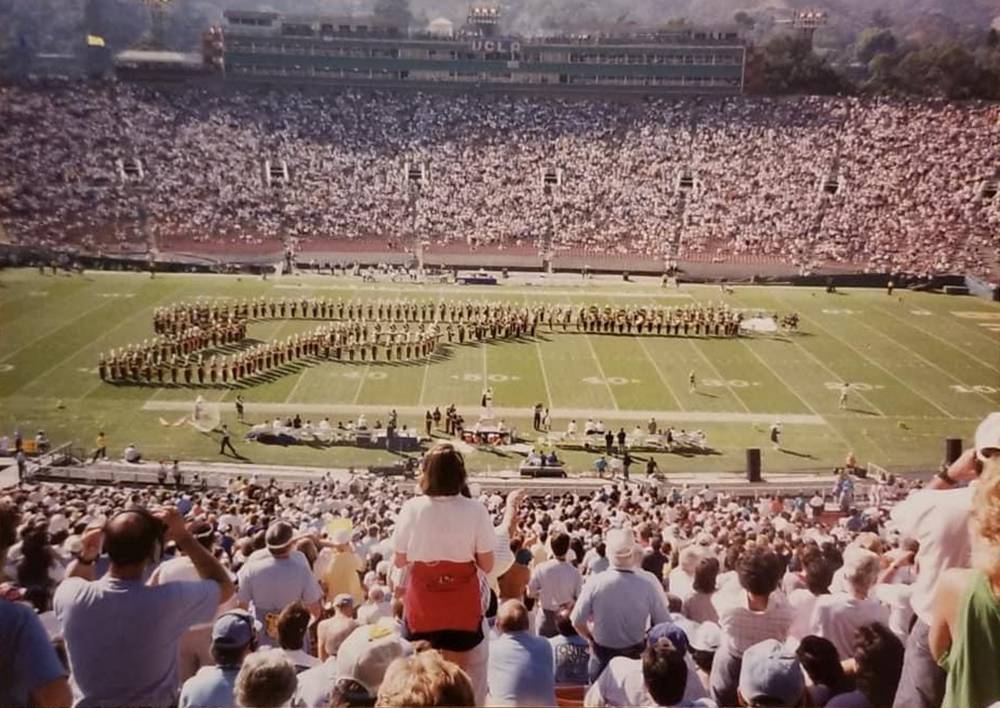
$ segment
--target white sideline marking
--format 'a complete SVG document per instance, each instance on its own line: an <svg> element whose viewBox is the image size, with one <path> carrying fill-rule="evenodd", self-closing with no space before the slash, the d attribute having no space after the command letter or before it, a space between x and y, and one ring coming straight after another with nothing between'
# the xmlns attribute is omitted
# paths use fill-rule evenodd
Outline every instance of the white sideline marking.
<svg viewBox="0 0 1000 708"><path fill-rule="evenodd" d="M557 289L542 285L531 287L481 286L456 285L448 287L460 292L471 292L474 288L477 293L492 293L499 296L514 295L533 295L541 297L562 296L574 296L578 297L595 296L602 298L627 299L647 299L651 297L667 299L694 299L693 294L669 292L652 294L644 293L604 293L601 289L581 287L577 290ZM359 285L355 284L339 285L275 284L272 289L303 291L304 290L357 291L381 293L394 292L431 295L417 285L406 287L383 287L369 284ZM421 299L434 300L434 297L426 297Z"/></svg>
<svg viewBox="0 0 1000 708"><path fill-rule="evenodd" d="M916 331L922 335L928 335L951 349L957 351L964 356L975 361L991 371L995 373L1000 373L1000 368L982 359L971 353L965 348L958 346L951 342L935 334L932 328L924 328L918 327L904 319L897 316L887 309L886 309L875 304L875 309L882 312L891 318L899 322L905 326Z"/></svg>
<svg viewBox="0 0 1000 708"><path fill-rule="evenodd" d="M721 372L714 363L697 345L694 340L685 337L689 344L711 369L716 374L716 378L721 381L728 380L723 376ZM727 387L734 397L740 404L746 412L750 413L750 408L743 399L733 388ZM697 381L696 383L696 391L697 389Z"/></svg>
<svg viewBox="0 0 1000 708"><path fill-rule="evenodd" d="M552 408L549 413L554 417L584 419L588 417L616 420L648 420L652 417L660 421L683 423L772 423L777 417L783 424L824 426L829 424L823 416L810 414L745 413L739 412L639 410L588 409ZM268 403L258 403L248 400L246 404L248 413L325 413L352 415L385 409L385 405ZM144 411L190 411L192 403L188 401L148 400L141 406ZM532 407L497 407L493 409L497 416L531 418ZM423 416L426 410L425 406L395 406L400 415ZM469 405L469 409L479 407Z"/></svg>

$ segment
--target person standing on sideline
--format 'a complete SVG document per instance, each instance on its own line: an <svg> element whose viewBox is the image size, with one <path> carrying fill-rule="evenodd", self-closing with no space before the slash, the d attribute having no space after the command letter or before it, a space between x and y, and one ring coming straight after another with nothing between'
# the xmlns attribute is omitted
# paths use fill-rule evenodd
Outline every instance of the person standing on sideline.
<svg viewBox="0 0 1000 708"><path fill-rule="evenodd" d="M180 469L178 460L174 460L172 467L172 475L176 488L179 489L182 484L182 473Z"/></svg>
<svg viewBox="0 0 1000 708"><path fill-rule="evenodd" d="M851 383L845 382L841 385L840 390L839 402L838 404L839 408L843 410L848 408L848 396L851 389Z"/></svg>
<svg viewBox="0 0 1000 708"><path fill-rule="evenodd" d="M238 422L244 423L244 400L241 394L237 394L235 401L235 406L237 417Z"/></svg>
<svg viewBox="0 0 1000 708"><path fill-rule="evenodd" d="M770 426L769 437L773 450L778 451L781 449L780 438L782 430L780 422L776 422Z"/></svg>
<svg viewBox="0 0 1000 708"><path fill-rule="evenodd" d="M536 403L533 410L533 429L537 431L541 428L542 411L543 407L541 403Z"/></svg>
<svg viewBox="0 0 1000 708"><path fill-rule="evenodd" d="M17 466L19 483L25 481L27 474L27 458L22 448L18 448L15 454L15 459Z"/></svg>
<svg viewBox="0 0 1000 708"><path fill-rule="evenodd" d="M92 463L96 463L98 459L107 458L107 439L104 432L100 431L96 438L96 448L92 459Z"/></svg>
<svg viewBox="0 0 1000 708"><path fill-rule="evenodd" d="M226 454L227 447L234 457L240 457L240 456L232 445L231 440L230 432L227 425L223 424L221 430L220 455Z"/></svg>
<svg viewBox="0 0 1000 708"><path fill-rule="evenodd" d="M696 390L696 374L694 370L690 370L688 378L689 384L689 393L694 393Z"/></svg>
<svg viewBox="0 0 1000 708"><path fill-rule="evenodd" d="M625 482L629 482L630 478L630 468L633 463L633 459L630 453L626 450L624 450L622 460L623 477Z"/></svg>

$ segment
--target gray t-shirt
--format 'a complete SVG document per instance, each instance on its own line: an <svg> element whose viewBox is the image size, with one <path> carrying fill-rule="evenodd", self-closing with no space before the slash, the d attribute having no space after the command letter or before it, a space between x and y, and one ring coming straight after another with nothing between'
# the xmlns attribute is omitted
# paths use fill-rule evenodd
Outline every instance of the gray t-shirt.
<svg viewBox="0 0 1000 708"><path fill-rule="evenodd" d="M191 625L211 622L221 597L219 585L213 581L179 582L150 587L140 580L121 580L107 575L94 582L70 577L57 588L54 598L55 613L62 626L72 672L71 681L77 706L171 706L176 698L178 689L178 641Z"/></svg>
<svg viewBox="0 0 1000 708"><path fill-rule="evenodd" d="M178 703L178 708L229 708L237 704L234 696L236 679L241 667L237 666L222 667L216 666L204 666L183 684Z"/></svg>
<svg viewBox="0 0 1000 708"><path fill-rule="evenodd" d="M590 619L594 620L592 631L595 641L605 648L620 649L631 647L644 641L647 627L667 621L670 617L665 595L652 576L645 572L613 568L592 577L585 585L572 611L571 618L576 626Z"/></svg>
<svg viewBox="0 0 1000 708"><path fill-rule="evenodd" d="M41 623L30 607L0 599L0 706L20 706L28 704L31 692L67 674L59 660Z"/></svg>
<svg viewBox="0 0 1000 708"><path fill-rule="evenodd" d="M238 595L241 602L252 604L255 615L265 629L260 643L267 645L276 645L276 616L289 604L300 601L308 605L319 601L322 597L322 589L309 567L291 557L279 558L268 554L245 564L238 573ZM270 626L268 622L268 615L272 616Z"/></svg>

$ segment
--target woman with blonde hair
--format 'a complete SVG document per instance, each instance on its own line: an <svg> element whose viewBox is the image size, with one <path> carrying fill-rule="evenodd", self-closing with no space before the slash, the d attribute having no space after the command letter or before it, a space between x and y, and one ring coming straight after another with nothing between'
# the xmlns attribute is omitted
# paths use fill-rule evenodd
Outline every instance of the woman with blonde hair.
<svg viewBox="0 0 1000 708"><path fill-rule="evenodd" d="M996 447L983 449L977 444L977 464L983 467L973 495L973 509L970 524L972 535L972 569L950 569L941 576L936 589L933 621L930 628L929 641L931 650L941 667L947 671L946 692L943 705L984 708L1000 701L1000 603L1000 438Z"/></svg>

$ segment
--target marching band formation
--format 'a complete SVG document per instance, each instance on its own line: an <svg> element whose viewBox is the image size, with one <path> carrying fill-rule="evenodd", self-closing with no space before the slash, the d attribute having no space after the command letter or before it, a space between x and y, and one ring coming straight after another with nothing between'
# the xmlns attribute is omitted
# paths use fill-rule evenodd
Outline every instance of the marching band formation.
<svg viewBox="0 0 1000 708"><path fill-rule="evenodd" d="M433 354L439 345L535 336L539 325L551 331L673 336L739 336L744 314L723 304L691 304L675 307L645 306L518 304L502 301L420 301L401 299L260 298L249 300L200 300L156 308L152 319L157 337L100 355L97 372L104 381L166 385L226 385L246 382L299 359L322 359L353 362L410 361L423 359ZM277 319L323 320L327 322L313 330L242 350L237 347L246 340L248 322Z"/></svg>

